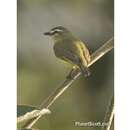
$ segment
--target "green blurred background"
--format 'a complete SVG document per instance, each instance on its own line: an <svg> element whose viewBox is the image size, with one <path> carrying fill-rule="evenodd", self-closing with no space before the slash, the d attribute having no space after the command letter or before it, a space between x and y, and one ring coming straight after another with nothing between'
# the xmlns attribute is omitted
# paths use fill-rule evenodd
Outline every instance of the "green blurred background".
<svg viewBox="0 0 130 130"><path fill-rule="evenodd" d="M113 36L114 30L114 0L17 0L18 20L17 24L18 28L17 32L18 40L17 38L18 44L17 43L18 63L18 79L17 100L18 104L28 104L36 106L39 106L42 101L63 81L70 70L71 69L67 67L54 56L53 49L53 44L52 40L47 37L43 37L43 32L47 31L56 26L61 25L68 28L76 35L85 42L87 42L91 53L101 46L106 41ZM37 122L34 127L43 130L100 130L100 127L75 127L75 121L84 122L90 122L88 121L96 122L101 121L102 123L109 100L113 93L114 89L114 54L113 50L98 61L90 68L91 72L91 76L87 79L82 76L77 80L73 83L72 87L67 90L51 107L52 114L48 115ZM113 124L111 129L113 130Z"/></svg>

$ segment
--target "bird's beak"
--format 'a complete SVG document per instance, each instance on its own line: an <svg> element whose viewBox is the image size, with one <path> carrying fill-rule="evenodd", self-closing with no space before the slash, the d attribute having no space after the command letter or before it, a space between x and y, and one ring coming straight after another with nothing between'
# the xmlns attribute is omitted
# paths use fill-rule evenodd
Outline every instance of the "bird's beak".
<svg viewBox="0 0 130 130"><path fill-rule="evenodd" d="M42 34L49 36L52 34L49 32L46 32Z"/></svg>

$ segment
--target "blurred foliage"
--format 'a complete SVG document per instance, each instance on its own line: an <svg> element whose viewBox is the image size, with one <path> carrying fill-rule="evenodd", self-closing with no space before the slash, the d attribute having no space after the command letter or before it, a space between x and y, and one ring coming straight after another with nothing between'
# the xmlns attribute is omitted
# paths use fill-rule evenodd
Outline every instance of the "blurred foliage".
<svg viewBox="0 0 130 130"><path fill-rule="evenodd" d="M17 105L17 117L23 116L24 115L28 112L32 112L33 110L37 110L37 108L32 106L24 105Z"/></svg>
<svg viewBox="0 0 130 130"><path fill-rule="evenodd" d="M37 129L17 129L20 130L39 130Z"/></svg>
<svg viewBox="0 0 130 130"><path fill-rule="evenodd" d="M18 53L18 69L18 91L17 95L18 99L18 104L28 104L36 106L39 106L43 99L45 99L64 79L66 75L67 75L71 68L68 68L55 57L53 51L53 44L51 40L43 36L43 32L47 31L53 27L59 25L64 26L68 28L76 35L82 39L86 44L86 41L91 53L101 46L106 41L113 36L114 12L114 0L17 0L18 8L18 32L17 30L18 38ZM95 122L102 121L104 117L108 102L114 90L114 55L113 50L97 62L90 68L91 72L91 76L87 79L82 76L72 85L73 87L66 91L55 103L51 108L52 114L40 119L34 127L43 130L41 129L52 130L78 130L82 129L89 130L100 130L100 127L78 127L74 126L75 121L86 122L90 121Z"/></svg>
<svg viewBox="0 0 130 130"><path fill-rule="evenodd" d="M20 116L25 116L25 114L29 113L27 112L32 112L34 110L39 110L37 108L33 106L23 105L17 105L17 118L22 117ZM19 130L23 130L21 128L24 124L24 122L25 124L27 120L25 121L23 121L19 123L17 123L17 129ZM31 129L30 128L30 130L31 130Z"/></svg>

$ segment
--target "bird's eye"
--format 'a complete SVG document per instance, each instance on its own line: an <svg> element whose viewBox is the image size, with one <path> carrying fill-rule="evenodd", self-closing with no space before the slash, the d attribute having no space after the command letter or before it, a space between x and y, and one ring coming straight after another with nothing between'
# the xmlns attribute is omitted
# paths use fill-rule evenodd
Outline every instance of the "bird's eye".
<svg viewBox="0 0 130 130"><path fill-rule="evenodd" d="M56 29L54 32L54 34L59 33Z"/></svg>
<svg viewBox="0 0 130 130"><path fill-rule="evenodd" d="M59 33L64 31L60 29L56 29L55 31Z"/></svg>
<svg viewBox="0 0 130 130"><path fill-rule="evenodd" d="M60 34L64 31L63 30L57 29L53 30L50 31L51 35Z"/></svg>
<svg viewBox="0 0 130 130"><path fill-rule="evenodd" d="M53 30L51 30L51 34L52 32L54 34L63 32L63 30L57 29Z"/></svg>

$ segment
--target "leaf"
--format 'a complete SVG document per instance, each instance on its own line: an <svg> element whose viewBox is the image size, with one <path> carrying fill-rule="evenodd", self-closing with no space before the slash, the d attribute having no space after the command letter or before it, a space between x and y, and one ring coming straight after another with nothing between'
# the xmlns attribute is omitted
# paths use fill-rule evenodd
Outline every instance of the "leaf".
<svg viewBox="0 0 130 130"><path fill-rule="evenodd" d="M17 117L19 117L27 113L28 112L30 112L34 110L38 110L37 107L25 105L17 105Z"/></svg>
<svg viewBox="0 0 130 130"><path fill-rule="evenodd" d="M50 114L50 110L45 108L44 108L41 110L38 109L38 108L30 106L22 105L18 105L17 108L17 113L18 111L17 116L17 123L20 123L26 121L35 117L44 115L45 114Z"/></svg>
<svg viewBox="0 0 130 130"><path fill-rule="evenodd" d="M32 129L34 128L30 129L22 128L17 130L39 130L37 129Z"/></svg>

